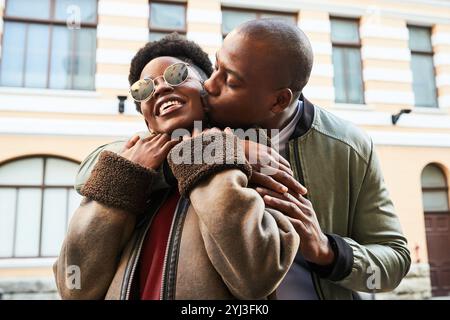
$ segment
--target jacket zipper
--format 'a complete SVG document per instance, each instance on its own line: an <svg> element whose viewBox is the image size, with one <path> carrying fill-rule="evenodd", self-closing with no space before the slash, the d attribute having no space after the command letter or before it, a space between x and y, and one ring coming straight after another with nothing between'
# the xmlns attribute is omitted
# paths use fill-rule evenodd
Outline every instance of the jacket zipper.
<svg viewBox="0 0 450 320"><path fill-rule="evenodd" d="M170 230L164 258L163 266L163 270L161 283L160 296L160 300L163 300L163 294L165 283L167 264L167 262L171 245L171 240L176 219L176 217L178 214L179 206L181 202L181 198L178 203L176 208L174 217L173 218Z"/></svg>
<svg viewBox="0 0 450 320"><path fill-rule="evenodd" d="M169 283L172 277L176 277L176 269L173 269L173 265L177 266L177 263L173 260L177 259L179 252L179 247L181 239L180 235L181 231L180 227L183 226L189 203L189 199L181 198L177 206L176 210L176 214L173 220L168 243L164 260L163 273L162 282L161 283L160 300L166 300L173 299L174 289L174 283ZM170 264L168 262L170 258Z"/></svg>
<svg viewBox="0 0 450 320"><path fill-rule="evenodd" d="M139 260L139 256L144 242L145 236L153 220L153 217L152 217L145 229L142 236L139 240L139 245L137 249L136 254L133 258L134 259L131 270L130 276L125 295L125 300L129 300L129 298L134 277L136 267Z"/></svg>
<svg viewBox="0 0 450 320"><path fill-rule="evenodd" d="M135 255L132 254L130 260L134 259L132 263L130 274L130 276L126 285L127 287L124 298L122 294L122 296L125 300L129 300L129 298L131 290L132 282L134 278L135 271L138 263L140 254L143 244L146 235L150 227L154 217L159 210L169 194L169 190L168 192L166 192L162 198L163 200L159 203L154 212L154 215L152 216L139 240L139 244L138 248L134 251ZM127 273L129 269L128 265L125 271L125 278Z"/></svg>
<svg viewBox="0 0 450 320"><path fill-rule="evenodd" d="M299 148L297 139L295 139L291 141L291 142L293 146L294 156L294 174L298 175L297 176L297 179L304 185L305 183L301 165L300 162L300 155ZM325 300L323 292L321 287L320 282L317 276L314 272L310 271L309 272L311 273L314 287L317 294L319 298L319 300Z"/></svg>

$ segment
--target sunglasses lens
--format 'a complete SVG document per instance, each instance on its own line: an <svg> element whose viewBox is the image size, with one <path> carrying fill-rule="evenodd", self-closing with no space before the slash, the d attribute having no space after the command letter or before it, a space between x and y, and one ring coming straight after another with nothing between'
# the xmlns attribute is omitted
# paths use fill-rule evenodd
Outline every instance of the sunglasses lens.
<svg viewBox="0 0 450 320"><path fill-rule="evenodd" d="M179 85L185 81L187 79L188 75L188 67L186 64L182 63L177 63L168 67L164 73L164 77L167 82L171 85Z"/></svg>
<svg viewBox="0 0 450 320"><path fill-rule="evenodd" d="M131 86L130 91L132 98L137 101L143 101L147 99L153 92L154 88L153 81L150 79L143 79L136 82Z"/></svg>

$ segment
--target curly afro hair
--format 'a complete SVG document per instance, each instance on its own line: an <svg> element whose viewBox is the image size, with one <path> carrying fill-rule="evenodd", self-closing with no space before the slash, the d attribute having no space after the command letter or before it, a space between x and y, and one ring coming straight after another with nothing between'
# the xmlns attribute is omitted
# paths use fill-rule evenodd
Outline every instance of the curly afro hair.
<svg viewBox="0 0 450 320"><path fill-rule="evenodd" d="M176 33L172 33L157 41L149 42L136 53L131 62L130 70L128 79L130 84L131 85L140 79L141 73L145 66L152 60L158 57L165 56L170 56L175 57L192 65L204 80L205 80L211 76L213 69L212 64L206 52L203 51L199 45L192 41L190 41ZM135 102L137 111L141 113L140 102Z"/></svg>

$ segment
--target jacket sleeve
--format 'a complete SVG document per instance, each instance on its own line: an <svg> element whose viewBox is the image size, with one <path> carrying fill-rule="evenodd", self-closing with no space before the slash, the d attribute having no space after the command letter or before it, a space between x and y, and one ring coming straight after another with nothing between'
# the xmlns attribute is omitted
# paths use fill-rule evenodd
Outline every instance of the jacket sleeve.
<svg viewBox="0 0 450 320"><path fill-rule="evenodd" d="M92 171L95 165L98 161L100 154L104 151L110 151L118 154L123 148L128 140L120 140L107 144L103 145L97 148L86 157L83 161L80 166L76 177L75 186L76 191L81 195L81 190L86 182L89 178ZM153 183L153 191L164 189L176 184L175 180L169 166L165 161L162 166L157 170ZM146 137L144 133L141 133L142 137Z"/></svg>
<svg viewBox="0 0 450 320"><path fill-rule="evenodd" d="M63 299L100 299L104 298L116 271L123 250L127 242L131 239L136 223L137 217L143 214L147 206L145 195L151 188L154 171L140 166L110 151L103 151L89 178L80 191L85 197L82 203L73 216L59 256L54 265L54 272L59 293Z"/></svg>
<svg viewBox="0 0 450 320"><path fill-rule="evenodd" d="M115 274L123 248L133 233L136 217L126 211L106 206L98 202L85 198L74 214L57 260L53 265L53 269L58 291L62 299L100 299L104 298Z"/></svg>
<svg viewBox="0 0 450 320"><path fill-rule="evenodd" d="M402 232L399 220L395 213L393 204L386 188L377 156L372 143L371 156L360 191L356 205L354 216L353 226L350 237L341 237L333 235L339 253L335 264L335 268L329 276L330 280L336 281L341 285L352 290L367 292L379 292L390 291L397 287L409 270L411 262L410 253L407 247L407 241Z"/></svg>
<svg viewBox="0 0 450 320"><path fill-rule="evenodd" d="M235 156L221 158L224 153L216 151L216 155L230 165L218 164L220 159L216 159L209 165L189 165L183 166L171 164L174 173L178 180L181 193L186 193L199 219L200 230L209 259L233 295L239 299L264 299L274 292L289 269L296 255L299 244L299 237L288 218L278 211L265 208L263 200L255 190L247 187L250 174L245 166L238 165L244 157L238 142ZM173 149L174 153L185 147L185 143L181 143ZM191 178L201 176L201 179Z"/></svg>

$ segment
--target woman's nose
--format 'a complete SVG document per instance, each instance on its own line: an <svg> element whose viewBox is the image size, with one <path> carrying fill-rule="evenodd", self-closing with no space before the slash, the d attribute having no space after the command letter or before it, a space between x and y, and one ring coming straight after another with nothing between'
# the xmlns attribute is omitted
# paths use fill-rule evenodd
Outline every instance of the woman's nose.
<svg viewBox="0 0 450 320"><path fill-rule="evenodd" d="M156 98L167 92L171 92L174 90L172 86L168 85L163 79L158 79L160 80L155 81L155 88L154 95Z"/></svg>
<svg viewBox="0 0 450 320"><path fill-rule="evenodd" d="M218 96L220 93L219 85L217 76L215 76L215 72L214 71L210 78L205 81L204 84L204 88L208 94L214 96Z"/></svg>

